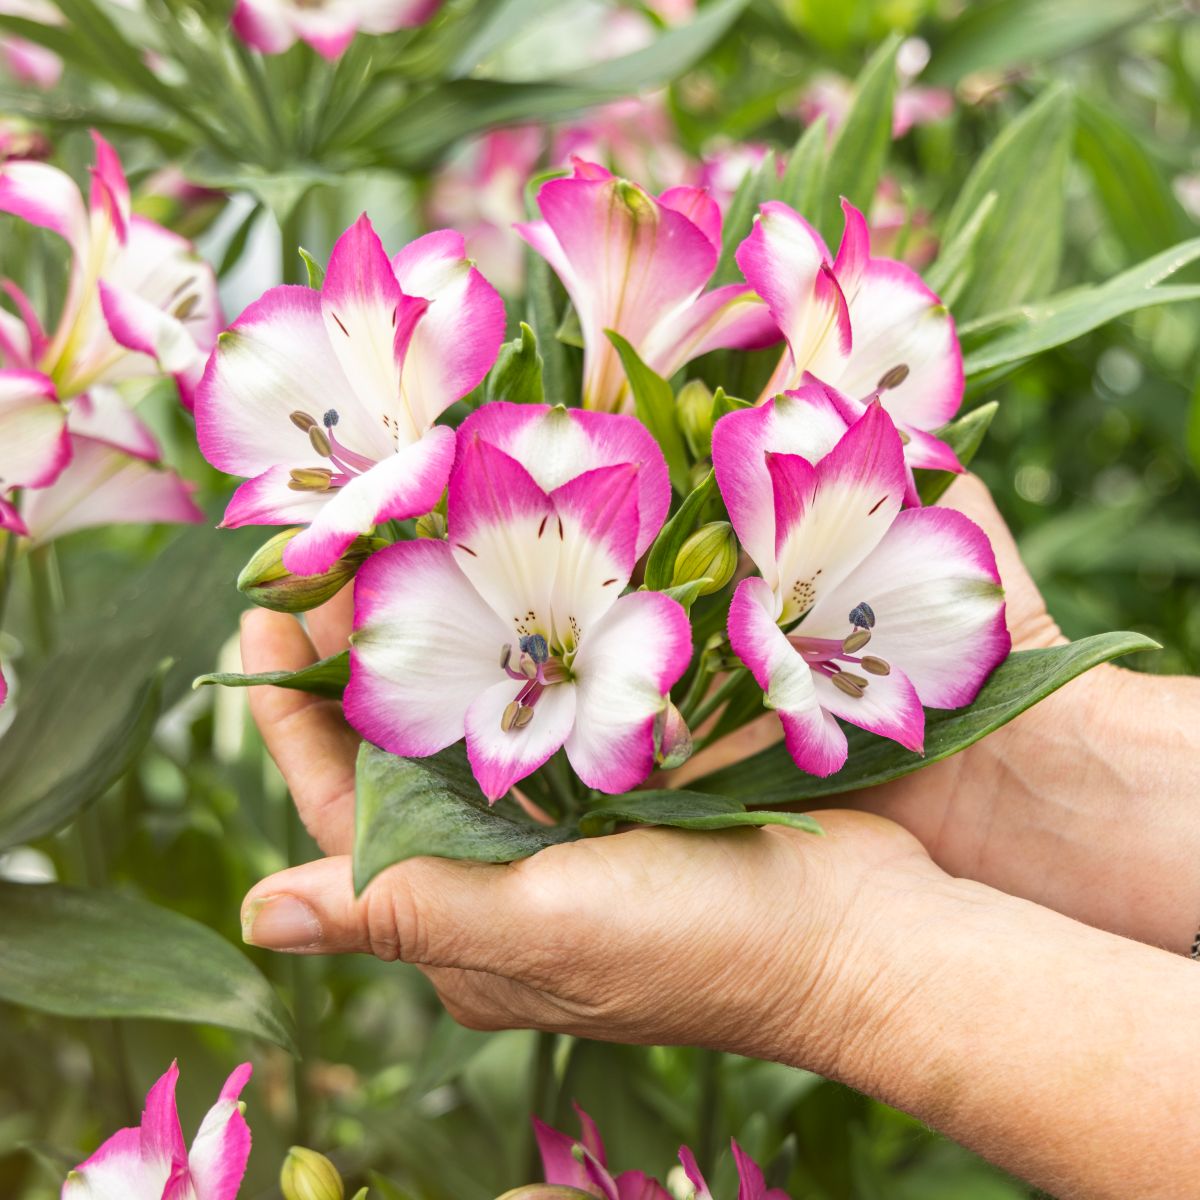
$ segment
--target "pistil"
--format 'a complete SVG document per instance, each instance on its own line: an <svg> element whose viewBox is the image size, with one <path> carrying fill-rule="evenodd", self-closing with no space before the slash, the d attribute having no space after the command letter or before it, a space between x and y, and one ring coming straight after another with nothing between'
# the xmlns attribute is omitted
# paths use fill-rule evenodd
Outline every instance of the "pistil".
<svg viewBox="0 0 1200 1200"><path fill-rule="evenodd" d="M862 698L870 682L866 675L883 676L890 674L890 663L874 655L859 656L858 652L870 642L876 618L873 609L864 601L855 606L848 616L852 631L841 639L809 637L799 634L789 636L788 640L814 671L830 680L832 684L845 694L857 699ZM844 664L860 667L866 676L848 670Z"/></svg>

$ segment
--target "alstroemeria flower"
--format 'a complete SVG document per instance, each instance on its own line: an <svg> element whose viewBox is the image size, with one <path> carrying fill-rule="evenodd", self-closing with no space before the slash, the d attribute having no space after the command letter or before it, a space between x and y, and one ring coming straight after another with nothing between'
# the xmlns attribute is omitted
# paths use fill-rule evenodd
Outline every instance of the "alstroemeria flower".
<svg viewBox="0 0 1200 1200"><path fill-rule="evenodd" d="M23 312L35 361L28 363L54 379L60 400L68 400L98 384L166 372L174 377L187 406L222 322L214 273L185 239L131 212L129 190L118 156L103 138L93 132L96 154L88 207L71 177L47 163L11 160L0 167L0 209L61 235L72 249L73 261L67 298L55 332L47 338L28 307Z"/></svg>
<svg viewBox="0 0 1200 1200"><path fill-rule="evenodd" d="M762 304L746 285L732 284L704 293L720 255L722 218L718 207L702 188L674 187L656 198L635 184L615 177L599 165L576 160L573 177L547 181L537 195L543 220L517 226L518 233L554 267L579 316L584 342L583 404L588 408L616 412L629 405L629 391L620 359L604 333L611 328L626 338L648 366L666 378L690 360L718 347L758 347L778 340L778 331Z"/></svg>
<svg viewBox="0 0 1200 1200"><path fill-rule="evenodd" d="M577 1139L562 1133L533 1116L532 1121L547 1184L572 1187L603 1200L671 1200L670 1193L652 1178L639 1171L627 1171L615 1176L608 1171L605 1147L594 1120L576 1103L574 1107L580 1122L581 1136Z"/></svg>
<svg viewBox="0 0 1200 1200"><path fill-rule="evenodd" d="M233 1071L201 1124L189 1151L184 1144L175 1098L178 1067L174 1063L149 1091L139 1127L122 1129L107 1140L99 1149L70 1173L62 1187L61 1200L235 1200L250 1152L251 1134L237 1101L252 1072L248 1062Z"/></svg>
<svg viewBox="0 0 1200 1200"><path fill-rule="evenodd" d="M67 412L58 402L52 380L38 372L23 370L0 370L0 526L24 534L28 530L9 498L14 489L46 487L59 477L71 455L70 441L66 430Z"/></svg>
<svg viewBox="0 0 1200 1200"><path fill-rule="evenodd" d="M308 529L289 542L283 562L295 574L318 574L327 569L356 537L383 521L428 513L440 500L454 456L454 430L434 424L440 413L479 384L496 359L506 323L502 299L465 257L462 235L449 230L430 233L409 244L390 261L365 213L335 244L321 291L298 286L276 286L247 308L222 336L205 372L196 402L198 444L208 460L222 471L251 478L233 494L223 525L310 523Z"/></svg>
<svg viewBox="0 0 1200 1200"><path fill-rule="evenodd" d="M901 436L877 401L815 465L801 452L812 431L833 428L841 418L824 389L814 387L807 394L726 415L713 430L713 459L718 483L738 536L763 575L739 583L729 610L728 629L732 648L749 668L783 723L788 748L800 769L824 777L839 769L847 758L847 740L835 717L894 740L917 753L924 747L924 706L949 709L967 705L1010 648L1001 585L987 535L962 514L944 507L900 510L907 483Z"/></svg>
<svg viewBox="0 0 1200 1200"><path fill-rule="evenodd" d="M59 55L34 42L20 36L4 35L0 40L0 56L8 71L17 82L46 90L55 87L62 75L63 63ZM60 10L49 0L0 0L0 14L51 26L62 26L65 22Z"/></svg>
<svg viewBox="0 0 1200 1200"><path fill-rule="evenodd" d="M790 1200L788 1194L781 1189L767 1187L761 1168L741 1147L736 1140L730 1140L739 1182L737 1200ZM713 1200L712 1194L691 1150L687 1146L680 1148L679 1157L687 1177L696 1190L691 1200Z"/></svg>
<svg viewBox="0 0 1200 1200"><path fill-rule="evenodd" d="M563 747L577 775L590 787L616 794L640 784L654 766L653 723L691 657L690 627L682 607L660 592L622 594L639 554L656 534L670 496L661 453L646 430L629 418L511 406L487 405L462 427L447 503L448 541L400 542L369 558L356 579L350 682L345 695L346 717L367 739L401 756L428 756L465 737L472 769L485 794L493 801ZM545 485L488 436L538 460ZM602 461L615 453L625 460L574 473L573 462Z"/></svg>
<svg viewBox="0 0 1200 1200"><path fill-rule="evenodd" d="M285 51L301 39L328 60L336 60L348 47L356 33L383 34L426 23L440 7L441 0L238 0L232 16L233 29L243 42L265 54L277 54Z"/></svg>
<svg viewBox="0 0 1200 1200"><path fill-rule="evenodd" d="M961 404L964 382L962 357L952 316L912 269L894 260L871 257L868 227L861 213L844 200L845 230L836 259L831 258L820 235L790 207L777 201L763 205L752 232L737 250L737 263L784 333L788 348L762 394L762 400L797 386L808 372L850 397L853 419L877 395L904 436L909 466L962 471L953 450L931 434L952 418Z"/></svg>

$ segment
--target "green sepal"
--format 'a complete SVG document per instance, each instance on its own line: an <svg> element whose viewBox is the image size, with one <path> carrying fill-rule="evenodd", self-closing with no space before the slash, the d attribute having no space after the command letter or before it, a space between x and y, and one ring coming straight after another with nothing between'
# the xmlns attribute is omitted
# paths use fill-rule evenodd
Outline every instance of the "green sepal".
<svg viewBox="0 0 1200 1200"><path fill-rule="evenodd" d="M343 651L295 671L275 671L253 674L226 672L209 673L195 678L192 685L195 690L206 685L217 685L237 688L268 685L301 691L328 698L340 699L349 680L349 651Z"/></svg>

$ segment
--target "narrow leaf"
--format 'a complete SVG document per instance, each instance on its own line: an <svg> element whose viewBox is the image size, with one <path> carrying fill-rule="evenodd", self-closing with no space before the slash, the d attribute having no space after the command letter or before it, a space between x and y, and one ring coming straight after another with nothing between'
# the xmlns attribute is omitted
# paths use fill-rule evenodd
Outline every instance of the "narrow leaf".
<svg viewBox="0 0 1200 1200"><path fill-rule="evenodd" d="M681 496L689 492L689 475L686 445L677 421L674 393L668 383L643 363L635 350L625 338L613 330L605 330L606 334L618 352L633 394L637 415L655 438L664 454L673 487Z"/></svg>
<svg viewBox="0 0 1200 1200"><path fill-rule="evenodd" d="M219 672L202 675L193 680L193 689L209 684L239 688L266 685L302 691L329 698L340 699L349 680L349 651L343 651L295 671L276 671L254 674Z"/></svg>
<svg viewBox="0 0 1200 1200"><path fill-rule="evenodd" d="M306 268L308 285L311 289L320 290L323 285L325 274L324 269L304 247L298 247L298 252Z"/></svg>
<svg viewBox="0 0 1200 1200"><path fill-rule="evenodd" d="M652 545L647 558L644 576L646 586L652 590L664 590L670 586L673 578L675 561L685 541L699 525L708 502L716 491L715 474L710 470L703 480L685 499L678 510L665 524Z"/></svg>
<svg viewBox="0 0 1200 1200"><path fill-rule="evenodd" d="M360 893L379 872L394 864L421 855L489 862L509 862L570 838L570 832L560 827L535 824L515 803L503 800L490 807L472 774L461 744L424 759L406 759L364 742L359 753L356 778L356 833L354 855L354 884Z"/></svg>
<svg viewBox="0 0 1200 1200"><path fill-rule="evenodd" d="M822 833L820 825L806 814L762 810L748 811L742 803L725 796L681 790L664 789L630 793L616 797L605 797L598 806L581 815L579 826L585 837L609 834L618 823L631 823L699 830L714 830L771 825L783 825L813 833Z"/></svg>
<svg viewBox="0 0 1200 1200"><path fill-rule="evenodd" d="M15 1004L66 1017L151 1018L217 1026L255 1035L294 1051L292 1020L269 983L243 954L213 930L175 912L117 892L84 890L56 885L0 882L0 998Z"/></svg>
<svg viewBox="0 0 1200 1200"><path fill-rule="evenodd" d="M1160 648L1152 639L1130 631L1097 635L1061 646L1014 653L994 671L971 706L955 710L926 710L925 755L916 754L889 740L848 726L849 756L847 765L825 780L799 771L781 742L731 766L720 769L689 784L696 790L745 799L748 803L772 805L816 799L878 785L906 775L963 750L1010 721L1087 670L1125 654Z"/></svg>
<svg viewBox="0 0 1200 1200"><path fill-rule="evenodd" d="M722 227L722 251L710 282L713 287L735 282L744 282L735 258L738 247L749 236L760 205L770 198L778 182L775 154L769 152L756 170L746 172L738 186L725 214Z"/></svg>
<svg viewBox="0 0 1200 1200"><path fill-rule="evenodd" d="M969 219L952 240L942 248L937 260L925 275L925 281L947 307L952 307L973 275L975 264L975 246L995 206L997 197L995 191L989 191L982 199Z"/></svg>
<svg viewBox="0 0 1200 1200"><path fill-rule="evenodd" d="M968 466L977 453L998 409L998 401L992 401L965 414L937 431L935 435L951 447L964 467ZM914 472L922 504L934 504L949 487L957 476L955 472L919 469Z"/></svg>
<svg viewBox="0 0 1200 1200"><path fill-rule="evenodd" d="M542 377L542 358L538 351L536 338L529 324L521 321L519 337L503 345L487 381L487 400L505 400L516 403L542 404L545 399Z"/></svg>
<svg viewBox="0 0 1200 1200"><path fill-rule="evenodd" d="M823 113L804 130L788 157L785 171L774 196L802 215L816 216L824 190L828 133L828 117Z"/></svg>

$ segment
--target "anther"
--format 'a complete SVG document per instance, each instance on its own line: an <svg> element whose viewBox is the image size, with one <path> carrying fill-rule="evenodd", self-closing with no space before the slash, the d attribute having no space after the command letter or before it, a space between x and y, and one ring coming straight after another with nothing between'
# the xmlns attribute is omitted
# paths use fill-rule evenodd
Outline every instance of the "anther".
<svg viewBox="0 0 1200 1200"><path fill-rule="evenodd" d="M886 676L890 674L890 664L883 659L873 656L864 656L860 663L861 667L870 674L880 676Z"/></svg>
<svg viewBox="0 0 1200 1200"><path fill-rule="evenodd" d="M855 683L844 673L839 673L830 677L833 685L847 695L856 698L862 698L864 693L862 688Z"/></svg>
<svg viewBox="0 0 1200 1200"><path fill-rule="evenodd" d="M871 638L871 634L868 629L859 627L856 631L845 638L842 644L842 651L847 654L852 654L867 645Z"/></svg>
<svg viewBox="0 0 1200 1200"><path fill-rule="evenodd" d="M289 418L294 425L302 431L307 432L318 424L313 417L305 412L297 410L291 413Z"/></svg>
<svg viewBox="0 0 1200 1200"><path fill-rule="evenodd" d="M504 643L501 648L499 664L502 669L507 669L512 656L512 647L510 643Z"/></svg>
<svg viewBox="0 0 1200 1200"><path fill-rule="evenodd" d="M869 680L852 672L848 672L843 669L838 677L848 682L857 686L860 690L865 690L869 684Z"/></svg>
<svg viewBox="0 0 1200 1200"><path fill-rule="evenodd" d="M322 423L327 429L337 425L340 419L337 410L331 408L324 413Z"/></svg>
<svg viewBox="0 0 1200 1200"><path fill-rule="evenodd" d="M304 468L291 470L288 486L291 490L304 491L327 491L331 486L332 472L322 468Z"/></svg>
<svg viewBox="0 0 1200 1200"><path fill-rule="evenodd" d="M532 680L537 678L537 665L528 657L524 655L518 661L518 669L527 679Z"/></svg>
<svg viewBox="0 0 1200 1200"><path fill-rule="evenodd" d="M866 601L857 604L848 616L848 620L854 628L868 630L874 627L876 618L872 608Z"/></svg>
<svg viewBox="0 0 1200 1200"><path fill-rule="evenodd" d="M173 316L180 321L185 321L190 317L197 307L199 303L199 296L195 293L191 293L180 302L173 312Z"/></svg>
<svg viewBox="0 0 1200 1200"><path fill-rule="evenodd" d="M331 456L331 446L324 432L314 423L308 430L309 438L314 450L321 456L327 458Z"/></svg>
<svg viewBox="0 0 1200 1200"><path fill-rule="evenodd" d="M534 634L521 637L520 642L520 648L522 652L529 655L535 663L545 663L549 657L549 650L545 637L540 634Z"/></svg>
<svg viewBox="0 0 1200 1200"><path fill-rule="evenodd" d="M877 388L881 391L894 389L902 384L907 378L910 372L907 364L898 364L885 373L878 381Z"/></svg>
<svg viewBox="0 0 1200 1200"><path fill-rule="evenodd" d="M518 708L513 724L516 729L523 729L533 720L534 710L532 706L521 705Z"/></svg>
<svg viewBox="0 0 1200 1200"><path fill-rule="evenodd" d="M897 433L903 446L908 446L911 442L911 437L901 429L897 428Z"/></svg>
<svg viewBox="0 0 1200 1200"><path fill-rule="evenodd" d="M522 707L518 701L514 700L506 706L503 712L500 723L502 732L508 732L513 728L519 713Z"/></svg>

